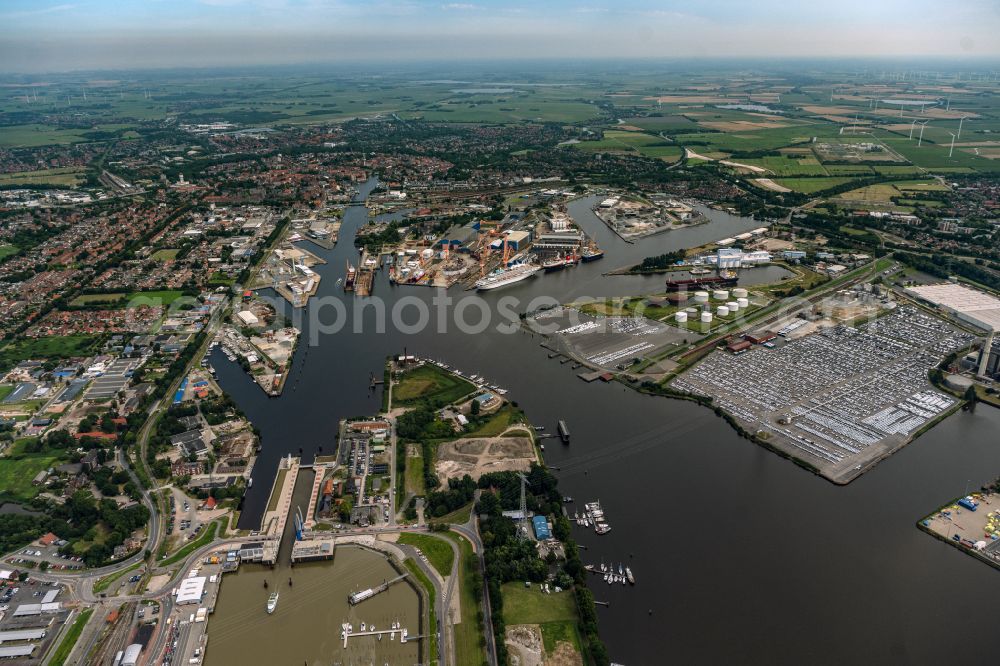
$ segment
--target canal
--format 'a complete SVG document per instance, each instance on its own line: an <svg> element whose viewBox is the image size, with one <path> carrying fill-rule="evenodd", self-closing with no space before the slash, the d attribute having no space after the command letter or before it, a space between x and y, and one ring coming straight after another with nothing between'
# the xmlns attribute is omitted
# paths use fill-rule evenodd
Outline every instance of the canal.
<svg viewBox="0 0 1000 666"><path fill-rule="evenodd" d="M578 530L584 562L621 561L633 567L637 586L616 589L592 580L595 597L612 605L599 610L601 632L613 660L625 664L738 662L751 664L940 663L959 652L964 660L984 664L995 651L995 620L983 601L1000 583L995 571L918 531L913 524L938 504L1000 473L1000 411L981 406L974 414L956 414L848 487L837 487L744 440L712 412L690 403L640 395L615 383L586 384L567 366L548 359L539 337L526 332L463 332L453 325L440 334L435 326L413 334L393 329L374 333L379 311L371 298L360 313L353 312L354 297L335 284L349 258L355 264L354 231L368 220L365 207L347 209L338 245L330 251L309 247L327 260L318 294L345 302L348 325L310 345L310 316L296 323L304 331L283 396L271 399L217 351L213 360L222 385L261 430L263 446L241 519L241 528L257 528L279 457L302 450L307 462L320 447L332 452L339 418L376 413L382 397L368 390L370 373L381 374L384 357L404 351L438 359L504 387L533 422L554 430L556 419L565 419L574 435L571 446L547 445L546 462L560 468L561 490L580 501L600 499L614 530L605 537ZM657 235L631 245L622 241L590 212L591 199L571 202L569 212L607 252L603 260L535 278L483 296L489 305L512 295L524 306L532 299L566 300L621 295L630 291L627 281L664 279L606 276L602 273L669 250L698 245L759 227L758 222L707 209L710 223ZM376 279L374 295L390 308L405 298L430 303L437 289L390 286L384 271ZM339 620L331 619L330 634L339 634ZM258 607L267 595L255 589ZM466 320L476 321L473 307Z"/></svg>

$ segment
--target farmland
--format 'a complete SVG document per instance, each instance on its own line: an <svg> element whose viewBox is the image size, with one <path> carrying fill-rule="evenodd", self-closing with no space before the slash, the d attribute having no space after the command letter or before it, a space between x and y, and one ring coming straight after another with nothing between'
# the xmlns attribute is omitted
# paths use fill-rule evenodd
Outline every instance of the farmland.
<svg viewBox="0 0 1000 666"><path fill-rule="evenodd" d="M17 187L22 187L34 185L49 185L67 187L74 187L83 183L85 179L86 169L82 167L69 167L0 174L0 187L8 186Z"/></svg>

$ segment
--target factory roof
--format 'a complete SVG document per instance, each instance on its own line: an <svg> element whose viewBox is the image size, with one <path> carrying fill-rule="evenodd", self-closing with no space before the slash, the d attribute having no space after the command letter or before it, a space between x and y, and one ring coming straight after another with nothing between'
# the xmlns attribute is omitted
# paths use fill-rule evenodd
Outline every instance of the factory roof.
<svg viewBox="0 0 1000 666"><path fill-rule="evenodd" d="M206 577L202 576L193 576L183 579L177 589L176 604L179 605L200 602L203 594L206 581Z"/></svg>
<svg viewBox="0 0 1000 666"><path fill-rule="evenodd" d="M984 292L973 289L957 283L942 283L911 287L907 289L922 299L938 306L954 311L965 319L982 328L992 331L1000 331L1000 300Z"/></svg>

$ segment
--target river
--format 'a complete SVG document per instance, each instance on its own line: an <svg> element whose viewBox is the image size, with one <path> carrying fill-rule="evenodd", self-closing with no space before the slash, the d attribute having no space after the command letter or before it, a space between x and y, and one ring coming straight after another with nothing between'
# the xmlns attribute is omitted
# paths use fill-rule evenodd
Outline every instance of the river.
<svg viewBox="0 0 1000 666"><path fill-rule="evenodd" d="M348 208L337 247L329 251L309 247L329 261L316 269L323 277L318 295L345 299L348 326L311 347L308 317L283 396L271 399L217 351L213 359L221 384L261 430L263 446L244 505L240 527L257 528L279 457L302 450L307 461L320 447L331 452L339 418L377 413L382 397L367 390L371 372L380 377L385 356L403 351L436 358L505 387L534 423L554 428L557 419L566 419L573 434L571 446L547 445L546 462L560 468L561 491L582 501L600 498L614 530L604 537L578 530L584 562L623 561L632 565L638 585L625 589L594 582L595 597L612 605L599 610L601 632L614 661L626 664L739 662L752 664L939 663L960 654L964 662L987 663L995 651L995 619L982 602L1000 583L995 571L915 529L915 521L944 501L961 493L970 479L975 487L1000 472L1000 412L981 405L975 414L958 413L847 487L837 487L744 440L710 411L689 403L640 395L617 384L583 383L569 367L548 359L539 337L526 333L429 331L372 333L377 316L373 306L359 314L368 333L354 334L353 296L344 294L336 283L348 258L356 262L353 233L367 218L366 208ZM591 198L570 203L569 212L607 252L603 260L539 277L483 297L492 305L501 297L570 299L628 294L628 281L650 279L601 275L649 256L741 233L761 225L757 222L706 209L710 223L657 235L631 245L622 241L590 212ZM390 286L384 272L377 277L374 294L391 306L405 296L429 304L436 289Z"/></svg>

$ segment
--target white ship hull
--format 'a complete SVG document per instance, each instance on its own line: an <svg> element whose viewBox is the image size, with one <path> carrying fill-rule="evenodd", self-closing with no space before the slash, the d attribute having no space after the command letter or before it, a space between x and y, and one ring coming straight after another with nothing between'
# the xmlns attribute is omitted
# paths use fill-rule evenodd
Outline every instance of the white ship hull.
<svg viewBox="0 0 1000 666"><path fill-rule="evenodd" d="M509 269L500 274L492 275L483 278L475 283L476 288L481 291L490 290L508 286L524 280L537 274L542 268L534 265L523 269Z"/></svg>

